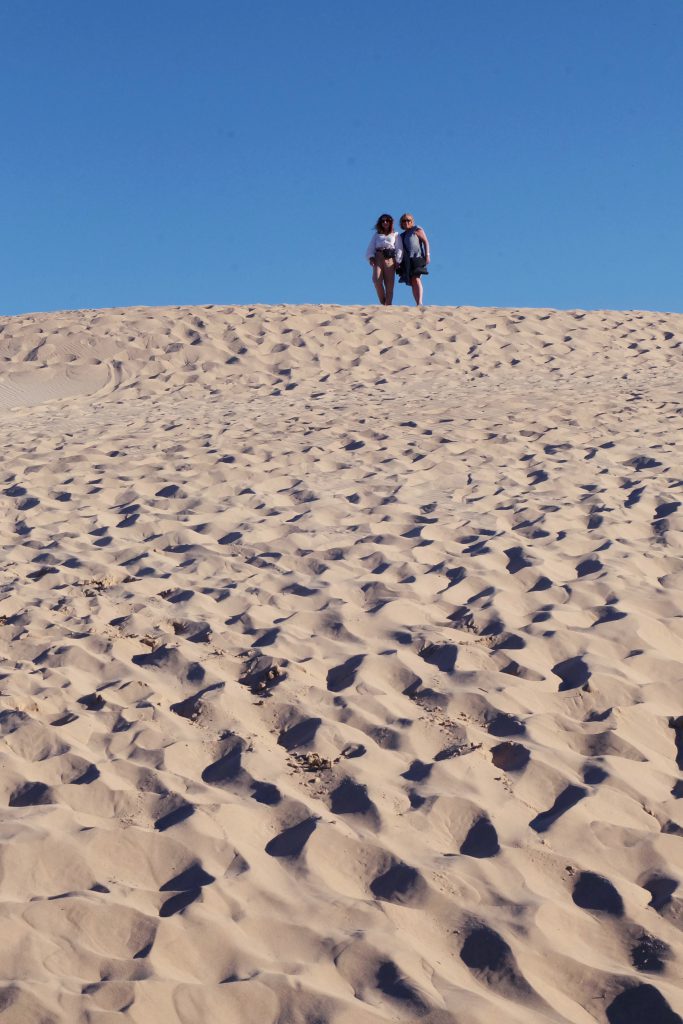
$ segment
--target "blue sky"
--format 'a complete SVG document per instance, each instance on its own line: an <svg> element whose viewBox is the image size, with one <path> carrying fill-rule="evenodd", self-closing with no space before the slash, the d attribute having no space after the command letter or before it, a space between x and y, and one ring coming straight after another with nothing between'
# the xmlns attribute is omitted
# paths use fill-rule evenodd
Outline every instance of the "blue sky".
<svg viewBox="0 0 683 1024"><path fill-rule="evenodd" d="M425 298L436 304L683 310L682 240L683 94L680 75L683 0L497 0L370 3L366 0L236 3L231 0L58 0L5 0L0 6L0 138L0 313L140 304L327 302L358 304L376 302L363 254L378 213L412 211L430 236L433 261ZM399 286L397 300L407 302L409 289Z"/></svg>

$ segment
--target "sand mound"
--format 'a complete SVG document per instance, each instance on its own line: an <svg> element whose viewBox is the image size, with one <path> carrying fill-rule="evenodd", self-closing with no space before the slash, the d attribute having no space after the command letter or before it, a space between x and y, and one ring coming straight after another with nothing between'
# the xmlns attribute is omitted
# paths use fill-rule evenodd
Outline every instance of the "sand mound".
<svg viewBox="0 0 683 1024"><path fill-rule="evenodd" d="M683 315L537 310L215 306L44 314L0 319L1 508L0 873L3 883L0 1015L11 1024L129 1020L137 1024L233 1021L244 1024L362 1024L418 1020L433 1024L682 1021L683 723L680 684L683 635L681 399L679 382Z"/></svg>

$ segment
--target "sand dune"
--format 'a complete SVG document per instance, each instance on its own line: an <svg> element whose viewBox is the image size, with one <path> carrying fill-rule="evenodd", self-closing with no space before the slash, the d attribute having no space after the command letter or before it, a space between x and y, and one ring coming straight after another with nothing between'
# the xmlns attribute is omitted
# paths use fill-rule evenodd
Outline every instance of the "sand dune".
<svg viewBox="0 0 683 1024"><path fill-rule="evenodd" d="M0 485L0 733L1 1018L11 1024L129 1020L135 1024L366 1024L420 1020L427 1024L680 1023L683 1012L683 700L682 464L680 446L683 315L486 308L210 307L87 311L0 318L2 466Z"/></svg>

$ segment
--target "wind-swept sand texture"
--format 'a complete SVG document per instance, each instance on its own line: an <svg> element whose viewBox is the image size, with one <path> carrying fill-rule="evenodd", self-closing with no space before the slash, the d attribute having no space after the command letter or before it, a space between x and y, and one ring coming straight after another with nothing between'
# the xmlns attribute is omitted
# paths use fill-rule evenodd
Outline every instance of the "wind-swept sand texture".
<svg viewBox="0 0 683 1024"><path fill-rule="evenodd" d="M156 1024L368 1024L408 1020L434 1024L674 1024L683 1014L683 782L683 614L681 414L682 315L536 310L214 306L44 314L1 319L0 801L0 1018L9 1024L68 1022Z"/></svg>

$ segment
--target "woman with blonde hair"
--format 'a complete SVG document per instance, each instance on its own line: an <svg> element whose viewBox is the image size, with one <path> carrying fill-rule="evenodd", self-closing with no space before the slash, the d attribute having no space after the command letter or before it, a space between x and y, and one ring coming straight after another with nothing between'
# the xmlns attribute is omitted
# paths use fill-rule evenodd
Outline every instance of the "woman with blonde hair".
<svg viewBox="0 0 683 1024"><path fill-rule="evenodd" d="M366 257L372 268L372 279L381 305L392 305L396 266L400 259L398 233L394 231L393 218L388 214L381 214L376 223L374 232L366 251Z"/></svg>
<svg viewBox="0 0 683 1024"><path fill-rule="evenodd" d="M415 224L413 214L405 213L400 217L400 225L403 230L399 238L401 252L399 278L401 282L411 286L416 305L423 305L423 290L422 277L430 272L426 269L430 261L430 248L428 239L423 229Z"/></svg>

